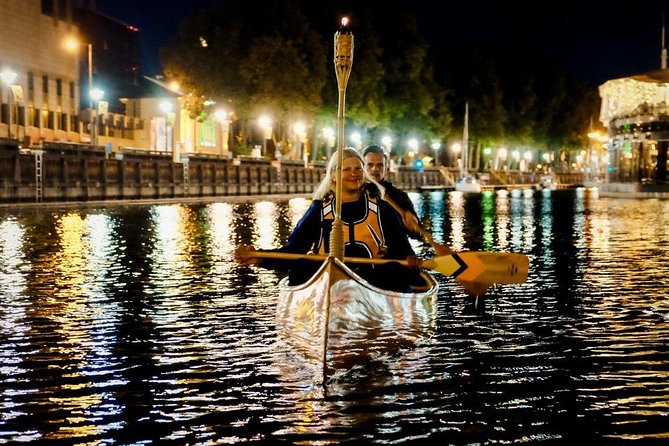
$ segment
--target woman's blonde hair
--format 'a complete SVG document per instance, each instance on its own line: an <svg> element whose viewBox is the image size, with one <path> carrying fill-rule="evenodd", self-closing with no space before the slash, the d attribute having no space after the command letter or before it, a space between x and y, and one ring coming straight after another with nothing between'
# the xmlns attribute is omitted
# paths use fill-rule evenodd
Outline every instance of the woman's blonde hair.
<svg viewBox="0 0 669 446"><path fill-rule="evenodd" d="M331 157L328 163L325 176L313 194L313 199L322 199L330 192L334 193L336 189L335 180L337 175L338 161L338 154L335 152ZM355 148L347 147L343 149L342 156L342 160L350 158L357 158L363 167L363 178L365 183L370 183L375 185L379 192L379 196L382 198L385 193L385 188L377 182L368 174L364 168L364 160L360 153Z"/></svg>

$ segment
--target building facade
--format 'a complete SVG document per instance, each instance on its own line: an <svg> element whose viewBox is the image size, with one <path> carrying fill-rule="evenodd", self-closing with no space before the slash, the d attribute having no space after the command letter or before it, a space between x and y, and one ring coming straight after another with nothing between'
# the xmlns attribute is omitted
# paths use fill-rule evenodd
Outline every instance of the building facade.
<svg viewBox="0 0 669 446"><path fill-rule="evenodd" d="M669 69L665 68L658 70L620 79L609 80L598 88L602 100L599 120L608 128L609 138L608 144L609 158L609 182L648 184L664 185L668 183L667 169L669 142Z"/></svg>
<svg viewBox="0 0 669 446"><path fill-rule="evenodd" d="M10 137L24 144L36 144L43 140L65 140L78 141L80 137L78 114L79 108L79 69L78 60L65 52L62 44L69 35L78 33L77 27L72 23L69 2L43 2L39 0L1 0L0 5L2 12L0 16L0 64L2 99L0 126L0 137Z"/></svg>
<svg viewBox="0 0 669 446"><path fill-rule="evenodd" d="M140 30L133 26L97 13L93 2L70 0L0 0L0 139L8 138L27 148L50 142L82 143L108 147L119 152L126 148L149 151L172 152L175 160L187 158L187 154L228 155L229 119L212 115L205 118L192 119L184 109L180 95L158 80L145 78L140 71ZM90 89L100 89L105 92L99 100L90 99ZM169 102L172 106L166 112L164 102Z"/></svg>

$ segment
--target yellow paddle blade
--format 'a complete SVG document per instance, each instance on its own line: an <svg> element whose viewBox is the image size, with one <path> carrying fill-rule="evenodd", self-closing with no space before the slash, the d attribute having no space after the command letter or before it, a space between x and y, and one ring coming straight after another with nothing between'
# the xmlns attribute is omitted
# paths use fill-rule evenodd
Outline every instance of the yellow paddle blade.
<svg viewBox="0 0 669 446"><path fill-rule="evenodd" d="M526 255L517 253L483 252L461 252L450 255L437 257L424 261L421 266L437 271L443 274L452 276L464 282L478 283L478 285L522 283L526 282L529 265L529 260Z"/></svg>
<svg viewBox="0 0 669 446"><path fill-rule="evenodd" d="M421 263L421 267L439 272L445 275L454 276L460 274L469 266L461 260L458 256L452 255L446 255L424 260Z"/></svg>
<svg viewBox="0 0 669 446"><path fill-rule="evenodd" d="M457 277L463 281L472 282L495 283L500 284L523 283L527 281L529 265L529 259L525 254L513 253L485 252L465 252L457 254L469 265L472 264L477 268L469 268ZM482 264L483 269L479 269Z"/></svg>

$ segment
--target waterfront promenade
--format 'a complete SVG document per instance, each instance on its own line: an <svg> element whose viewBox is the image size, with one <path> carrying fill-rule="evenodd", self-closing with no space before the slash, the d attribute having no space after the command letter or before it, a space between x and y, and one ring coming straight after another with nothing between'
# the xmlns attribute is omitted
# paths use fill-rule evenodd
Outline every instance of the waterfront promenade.
<svg viewBox="0 0 669 446"><path fill-rule="evenodd" d="M48 202L77 202L123 200L189 199L194 198L288 194L310 194L325 175L324 162L305 163L296 161L248 157L227 158L218 156L192 155L174 163L171 153L128 149L115 152L105 152L104 148L72 143L46 143L40 148L22 149L18 146L0 144L0 203ZM408 190L418 190L420 186L444 184L444 177L438 169L428 168L419 171L403 165L392 176L398 186Z"/></svg>
<svg viewBox="0 0 669 446"><path fill-rule="evenodd" d="M150 201L163 200L186 201L222 197L311 194L325 175L324 161L304 162L243 156L232 158L200 154L183 157L176 163L171 152L159 152L126 148L108 153L104 148L81 144L51 142L27 150L5 140L0 142L0 204L27 203L48 203L112 201ZM396 186L409 191L448 189L452 186L455 172L445 168L426 167L418 170L411 166L398 166L389 176ZM484 189L517 188L534 188L534 176L526 172L506 171L482 174ZM583 176L579 173L557 174L560 187L575 187L583 184Z"/></svg>

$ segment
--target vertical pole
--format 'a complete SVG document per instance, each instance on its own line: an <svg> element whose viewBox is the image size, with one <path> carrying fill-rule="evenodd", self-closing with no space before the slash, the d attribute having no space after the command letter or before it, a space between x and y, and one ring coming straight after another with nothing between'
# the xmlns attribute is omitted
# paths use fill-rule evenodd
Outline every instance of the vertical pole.
<svg viewBox="0 0 669 446"><path fill-rule="evenodd" d="M92 80L93 76L93 69L92 62L93 64L92 51L92 44L88 43L88 92L89 104L89 108L92 108L92 103L91 92L93 88L92 84L93 84Z"/></svg>
<svg viewBox="0 0 669 446"><path fill-rule="evenodd" d="M93 111L91 122L91 143L93 146L97 145L97 141L98 119L98 111L97 100L95 110L91 110Z"/></svg>
<svg viewBox="0 0 669 446"><path fill-rule="evenodd" d="M14 94L10 84L8 87L8 121L8 138L12 139L12 134L13 102L13 98Z"/></svg>
<svg viewBox="0 0 669 446"><path fill-rule="evenodd" d="M90 131L91 139L91 144L96 146L97 142L97 110L93 111L92 91L93 87L92 85L93 69L92 62L93 64L92 53L92 44L88 42L87 46L88 54L88 91L89 107L92 112L91 127Z"/></svg>
<svg viewBox="0 0 669 446"><path fill-rule="evenodd" d="M468 158L469 144L468 140L469 138L468 121L469 117L468 106L468 100L465 105L465 114L463 132L462 154L461 177L465 177L468 172Z"/></svg>
<svg viewBox="0 0 669 446"><path fill-rule="evenodd" d="M343 151L345 136L344 130L345 116L345 100L346 88L350 75L352 67L354 42L353 34L346 27L348 24L348 18L343 18L341 24L341 29L335 33L334 43L335 51L335 68L338 85L338 125L337 176L335 198L335 218L332 229L330 239L330 251L329 255L341 259L344 257L343 241L343 224L340 215L341 214L342 176Z"/></svg>

